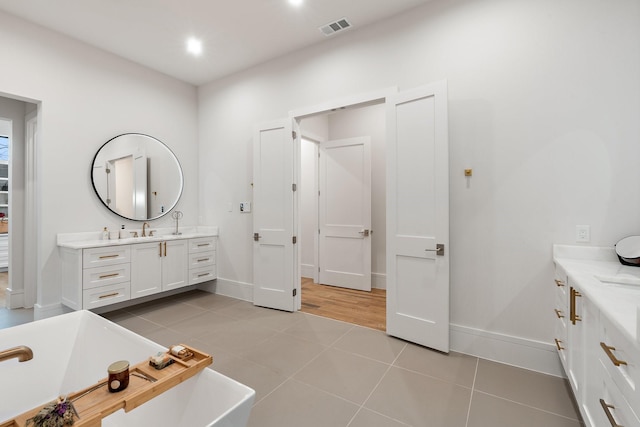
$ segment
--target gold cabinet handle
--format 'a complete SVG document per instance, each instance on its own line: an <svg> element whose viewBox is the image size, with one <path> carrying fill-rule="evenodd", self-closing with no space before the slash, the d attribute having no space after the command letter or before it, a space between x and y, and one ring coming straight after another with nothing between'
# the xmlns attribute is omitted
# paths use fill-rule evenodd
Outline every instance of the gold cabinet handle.
<svg viewBox="0 0 640 427"><path fill-rule="evenodd" d="M209 246L209 243L205 243L201 244L196 245L199 247Z"/></svg>
<svg viewBox="0 0 640 427"><path fill-rule="evenodd" d="M579 292L572 287L570 289L570 321L571 321L573 325L575 325L577 321L582 321L581 317L576 313L576 298L582 296Z"/></svg>
<svg viewBox="0 0 640 427"><path fill-rule="evenodd" d="M118 273L115 273L111 274L103 275L99 276L99 279L103 279L107 278L116 277L120 274Z"/></svg>
<svg viewBox="0 0 640 427"><path fill-rule="evenodd" d="M201 259L199 259L197 260L198 264L200 262L204 262L209 261L209 258L205 258Z"/></svg>
<svg viewBox="0 0 640 427"><path fill-rule="evenodd" d="M558 351L560 351L564 350L564 347L561 346L562 341L556 338L555 341Z"/></svg>
<svg viewBox="0 0 640 427"><path fill-rule="evenodd" d="M603 400L605 399L599 399L600 403L611 425L611 427L623 427L616 422L611 412L611 409L615 409L616 408L612 405L608 404Z"/></svg>
<svg viewBox="0 0 640 427"><path fill-rule="evenodd" d="M166 258L167 254L167 243L165 240L164 245L164 255Z"/></svg>
<svg viewBox="0 0 640 427"><path fill-rule="evenodd" d="M98 258L100 259L109 259L116 258L120 255L117 254L113 254L115 255L103 255Z"/></svg>
<svg viewBox="0 0 640 427"><path fill-rule="evenodd" d="M159 257L162 257L162 242L159 242Z"/></svg>
<svg viewBox="0 0 640 427"><path fill-rule="evenodd" d="M555 282L558 287L564 287L565 285L564 281L557 279L555 279Z"/></svg>
<svg viewBox="0 0 640 427"><path fill-rule="evenodd" d="M627 365L627 362L622 360L617 359L617 357L612 352L616 350L615 347L609 346L604 343L605 342L600 342L600 345L607 355L611 361L615 366L626 365Z"/></svg>
<svg viewBox="0 0 640 427"><path fill-rule="evenodd" d="M562 311L558 309L554 309L555 312L558 318L562 318L566 317L562 314Z"/></svg>
<svg viewBox="0 0 640 427"><path fill-rule="evenodd" d="M103 299L117 296L120 293L116 292L115 293L107 294L99 296L99 299Z"/></svg>
<svg viewBox="0 0 640 427"><path fill-rule="evenodd" d="M198 278L208 276L211 274L209 273L200 273L202 274L198 274Z"/></svg>

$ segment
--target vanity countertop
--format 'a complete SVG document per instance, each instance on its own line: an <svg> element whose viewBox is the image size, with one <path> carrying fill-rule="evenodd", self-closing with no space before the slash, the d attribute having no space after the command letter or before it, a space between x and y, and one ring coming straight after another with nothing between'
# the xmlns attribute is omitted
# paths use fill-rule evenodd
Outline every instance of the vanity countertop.
<svg viewBox="0 0 640 427"><path fill-rule="evenodd" d="M101 247L156 242L171 240L196 238L218 236L218 227L202 226L196 227L184 227L179 235L170 234L175 230L171 228L156 229L152 228L155 232L153 237L133 237L118 239L111 239L105 240L101 238L102 232L70 233L61 233L57 235L57 246L71 249L81 249ZM127 229L128 232L132 232L137 231L139 236L141 233L141 229Z"/></svg>
<svg viewBox="0 0 640 427"><path fill-rule="evenodd" d="M640 268L622 265L617 258L613 248L580 247L574 246L554 245L554 262L564 270L569 278L569 283L575 283L589 300L593 302L603 314L623 332L631 342L638 344L638 311L640 307Z"/></svg>

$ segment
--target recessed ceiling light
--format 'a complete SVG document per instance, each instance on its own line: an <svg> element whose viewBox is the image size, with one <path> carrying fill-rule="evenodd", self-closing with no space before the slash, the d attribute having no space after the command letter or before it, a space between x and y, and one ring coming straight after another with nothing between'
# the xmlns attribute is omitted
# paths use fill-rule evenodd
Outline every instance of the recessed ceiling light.
<svg viewBox="0 0 640 427"><path fill-rule="evenodd" d="M289 3L293 6L300 6L303 2L303 0L289 0Z"/></svg>
<svg viewBox="0 0 640 427"><path fill-rule="evenodd" d="M195 56L199 56L202 52L202 41L193 37L190 37L187 41L187 51Z"/></svg>

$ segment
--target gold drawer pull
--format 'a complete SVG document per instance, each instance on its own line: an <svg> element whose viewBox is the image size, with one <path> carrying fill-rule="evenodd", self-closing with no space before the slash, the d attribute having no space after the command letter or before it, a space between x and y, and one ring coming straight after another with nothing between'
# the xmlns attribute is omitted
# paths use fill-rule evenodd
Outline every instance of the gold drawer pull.
<svg viewBox="0 0 640 427"><path fill-rule="evenodd" d="M605 342L600 342L600 344L602 348L615 366L626 365L628 364L626 363L628 362L617 359L615 355L611 352L616 350L615 347L609 346L604 343Z"/></svg>
<svg viewBox="0 0 640 427"><path fill-rule="evenodd" d="M577 321L582 321L581 317L576 313L576 298L582 296L579 291L578 292L575 288L571 287L570 290L570 321L571 321L573 325L575 325Z"/></svg>
<svg viewBox="0 0 640 427"><path fill-rule="evenodd" d="M558 309L554 309L555 312L558 318L562 318L566 317L562 314L562 311Z"/></svg>
<svg viewBox="0 0 640 427"><path fill-rule="evenodd" d="M555 282L558 287L564 287L565 285L564 281L557 279L555 279Z"/></svg>
<svg viewBox="0 0 640 427"><path fill-rule="evenodd" d="M600 399L600 403L611 425L611 427L623 427L616 422L612 414L611 413L611 409L615 409L616 408L612 405L608 404L602 399Z"/></svg>
<svg viewBox="0 0 640 427"><path fill-rule="evenodd" d="M103 299L117 296L120 294L117 292L114 293L108 294L99 296L99 299Z"/></svg>
<svg viewBox="0 0 640 427"><path fill-rule="evenodd" d="M556 338L555 341L558 351L564 350L564 346L563 348L560 343L562 343L562 341Z"/></svg>
<svg viewBox="0 0 640 427"><path fill-rule="evenodd" d="M103 255L98 258L100 259L110 259L119 257L118 253L113 255Z"/></svg>
<svg viewBox="0 0 640 427"><path fill-rule="evenodd" d="M201 247L208 246L211 244L209 243L201 243L203 244L199 244L196 246Z"/></svg>
<svg viewBox="0 0 640 427"><path fill-rule="evenodd" d="M198 259L197 262L202 262L209 261L209 258L206 258L202 259Z"/></svg>
<svg viewBox="0 0 640 427"><path fill-rule="evenodd" d="M209 273L200 273L202 274L198 274L197 278L198 276L198 278L208 276L211 274Z"/></svg>
<svg viewBox="0 0 640 427"><path fill-rule="evenodd" d="M116 277L120 274L118 273L115 273L111 274L103 275L99 276L99 279L103 279L107 278Z"/></svg>

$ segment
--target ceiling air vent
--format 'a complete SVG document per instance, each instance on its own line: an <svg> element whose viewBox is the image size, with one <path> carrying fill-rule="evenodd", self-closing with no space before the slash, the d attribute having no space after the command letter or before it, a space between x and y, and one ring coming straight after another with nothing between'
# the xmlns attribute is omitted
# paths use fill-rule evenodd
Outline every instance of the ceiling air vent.
<svg viewBox="0 0 640 427"><path fill-rule="evenodd" d="M320 27L320 31L326 36L334 35L335 33L346 29L351 27L352 25L347 18L342 18L334 22L329 23Z"/></svg>

